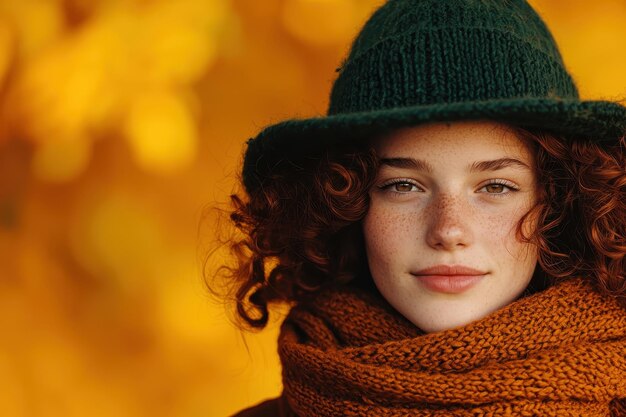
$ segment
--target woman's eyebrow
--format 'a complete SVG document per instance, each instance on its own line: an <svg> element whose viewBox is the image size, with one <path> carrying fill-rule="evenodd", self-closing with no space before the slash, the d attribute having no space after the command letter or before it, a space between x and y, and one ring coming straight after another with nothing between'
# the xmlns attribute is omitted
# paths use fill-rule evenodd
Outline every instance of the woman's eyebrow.
<svg viewBox="0 0 626 417"><path fill-rule="evenodd" d="M472 164L469 169L470 172L494 171L510 167L520 168L528 170L532 169L525 163L515 158L501 158L493 160L477 161ZM431 166L428 162L414 158L404 157L392 157L388 158L381 158L379 161L381 165L403 169L412 169L432 173L433 170Z"/></svg>
<svg viewBox="0 0 626 417"><path fill-rule="evenodd" d="M517 159L513 158L500 158L500 159L481 161L474 162L471 166L469 170L471 172L494 171L510 167L512 167L530 170L531 168L525 163Z"/></svg>
<svg viewBox="0 0 626 417"><path fill-rule="evenodd" d="M422 160L412 158L400 157L392 157L390 158L381 158L379 161L380 165L384 165L397 168L406 169L420 170L421 171L432 172L432 167L426 162Z"/></svg>

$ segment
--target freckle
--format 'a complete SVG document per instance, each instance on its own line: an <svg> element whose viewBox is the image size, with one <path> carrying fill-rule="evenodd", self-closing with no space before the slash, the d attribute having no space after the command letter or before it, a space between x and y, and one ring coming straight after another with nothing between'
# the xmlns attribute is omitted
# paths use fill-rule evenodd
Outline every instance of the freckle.
<svg viewBox="0 0 626 417"><path fill-rule="evenodd" d="M431 215L436 214L440 215L444 213L453 218L457 218L459 215L458 210L463 206L463 202L459 198L452 196L444 195L438 199L434 205L428 205L425 211L425 214L430 216Z"/></svg>
<svg viewBox="0 0 626 417"><path fill-rule="evenodd" d="M413 213L402 212L400 213L392 210L378 213L372 220L375 225L376 235L375 244L380 247L385 247L389 245L397 243L397 239L403 236L409 236L412 234L417 234L419 229L419 218Z"/></svg>

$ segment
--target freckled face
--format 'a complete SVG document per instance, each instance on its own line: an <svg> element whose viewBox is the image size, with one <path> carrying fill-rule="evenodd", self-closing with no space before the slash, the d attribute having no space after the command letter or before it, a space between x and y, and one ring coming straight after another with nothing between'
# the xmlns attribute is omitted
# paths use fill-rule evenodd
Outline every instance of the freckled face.
<svg viewBox="0 0 626 417"><path fill-rule="evenodd" d="M434 123L399 129L378 140L375 146L382 163L376 181L370 192L370 207L362 224L369 267L376 286L389 303L424 332L436 332L461 326L480 319L510 303L520 296L530 282L537 260L537 247L517 240L516 230L519 219L536 203L537 193L533 156L530 150L506 125L489 121L464 121L448 123ZM428 282L443 280L453 286L462 281L475 280L474 284L465 289L433 288ZM527 232L533 230L535 220L529 220L523 229ZM462 267L471 268L472 272L463 271Z"/></svg>

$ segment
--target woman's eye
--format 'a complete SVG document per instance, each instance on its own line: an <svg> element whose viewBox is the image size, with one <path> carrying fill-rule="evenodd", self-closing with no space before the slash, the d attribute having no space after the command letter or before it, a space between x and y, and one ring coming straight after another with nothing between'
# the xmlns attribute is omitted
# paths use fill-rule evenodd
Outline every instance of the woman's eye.
<svg viewBox="0 0 626 417"><path fill-rule="evenodd" d="M517 190L514 186L500 183L491 183L482 187L481 190L485 190L483 191L490 194L507 194L510 192L518 191Z"/></svg>
<svg viewBox="0 0 626 417"><path fill-rule="evenodd" d="M505 186L502 184L490 184L486 186L485 187L486 191L490 193L501 193L505 190Z"/></svg>
<svg viewBox="0 0 626 417"><path fill-rule="evenodd" d="M414 184L409 183L405 182L399 182L401 183L397 183L393 184L393 187L394 191L401 192L409 192L416 188Z"/></svg>
<svg viewBox="0 0 626 417"><path fill-rule="evenodd" d="M416 184L408 181L397 181L395 182L387 183L380 186L380 189L385 190L389 190L398 193L408 193L421 190Z"/></svg>

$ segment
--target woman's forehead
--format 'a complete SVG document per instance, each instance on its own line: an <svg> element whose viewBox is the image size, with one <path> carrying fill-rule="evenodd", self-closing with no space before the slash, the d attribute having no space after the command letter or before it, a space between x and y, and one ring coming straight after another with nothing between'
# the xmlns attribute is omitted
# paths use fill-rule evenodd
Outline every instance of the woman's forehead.
<svg viewBox="0 0 626 417"><path fill-rule="evenodd" d="M373 140L374 147L380 156L392 157L398 153L431 153L436 154L443 150L469 154L476 152L492 151L498 153L526 154L531 152L528 145L512 126L497 121L457 121L453 122L438 122L407 127L396 129L378 137Z"/></svg>

